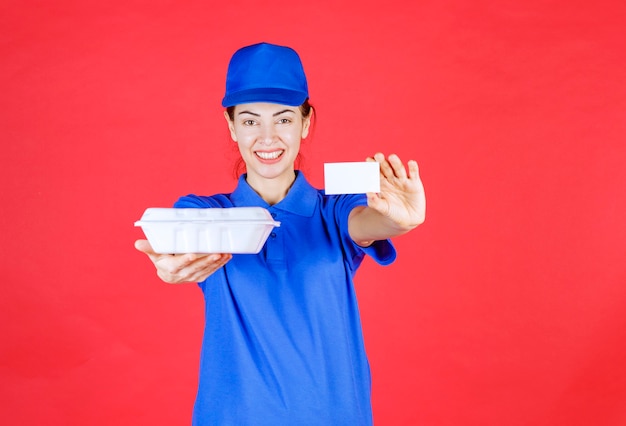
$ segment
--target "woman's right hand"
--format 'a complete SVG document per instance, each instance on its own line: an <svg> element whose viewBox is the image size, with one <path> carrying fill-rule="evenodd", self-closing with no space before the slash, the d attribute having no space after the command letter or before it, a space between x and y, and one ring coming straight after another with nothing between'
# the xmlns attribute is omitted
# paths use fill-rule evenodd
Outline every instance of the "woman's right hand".
<svg viewBox="0 0 626 426"><path fill-rule="evenodd" d="M157 274L165 283L175 284L193 282L202 282L209 276L224 265L232 258L232 254L197 254L193 253L181 254L163 254L155 253L152 247L148 241L140 239L135 242L135 248L140 251L146 254L156 267Z"/></svg>

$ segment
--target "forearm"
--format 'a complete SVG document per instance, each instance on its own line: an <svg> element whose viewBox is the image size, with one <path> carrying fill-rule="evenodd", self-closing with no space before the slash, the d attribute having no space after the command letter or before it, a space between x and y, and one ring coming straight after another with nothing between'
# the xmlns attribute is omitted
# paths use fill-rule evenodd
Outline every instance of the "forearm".
<svg viewBox="0 0 626 426"><path fill-rule="evenodd" d="M349 219L349 233L352 239L358 244L362 246L368 246L377 240L382 240L398 236L406 233L418 226L422 222L414 223L399 223L391 219L374 209L369 207L361 206L354 209L351 213Z"/></svg>

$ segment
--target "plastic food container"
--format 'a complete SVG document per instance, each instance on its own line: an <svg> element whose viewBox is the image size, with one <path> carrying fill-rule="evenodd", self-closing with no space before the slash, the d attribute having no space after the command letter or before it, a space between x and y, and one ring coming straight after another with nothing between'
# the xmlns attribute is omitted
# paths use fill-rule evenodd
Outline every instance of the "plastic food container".
<svg viewBox="0 0 626 426"><path fill-rule="evenodd" d="M280 222L274 221L269 211L261 207L235 207L231 208L147 208L139 221L135 222L135 226L140 226L156 253L247 253L254 254L260 251L273 228L280 226Z"/></svg>

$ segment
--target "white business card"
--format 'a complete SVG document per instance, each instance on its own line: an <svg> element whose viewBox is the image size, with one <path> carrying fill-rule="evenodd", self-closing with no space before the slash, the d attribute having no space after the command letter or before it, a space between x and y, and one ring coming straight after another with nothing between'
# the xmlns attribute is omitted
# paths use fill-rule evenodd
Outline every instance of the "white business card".
<svg viewBox="0 0 626 426"><path fill-rule="evenodd" d="M324 163L325 194L329 195L336 194L353 194L371 192L380 192L380 166L378 162L342 162L338 163Z"/></svg>

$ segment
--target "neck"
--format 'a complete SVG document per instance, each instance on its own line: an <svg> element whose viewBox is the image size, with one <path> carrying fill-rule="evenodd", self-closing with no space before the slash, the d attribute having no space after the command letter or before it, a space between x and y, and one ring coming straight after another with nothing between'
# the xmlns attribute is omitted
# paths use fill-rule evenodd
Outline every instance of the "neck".
<svg viewBox="0 0 626 426"><path fill-rule="evenodd" d="M261 178L260 180L257 176L247 175L246 180L250 187L256 191L262 199L270 205L276 204L285 198L296 177L295 172L284 174L278 177L271 179Z"/></svg>

